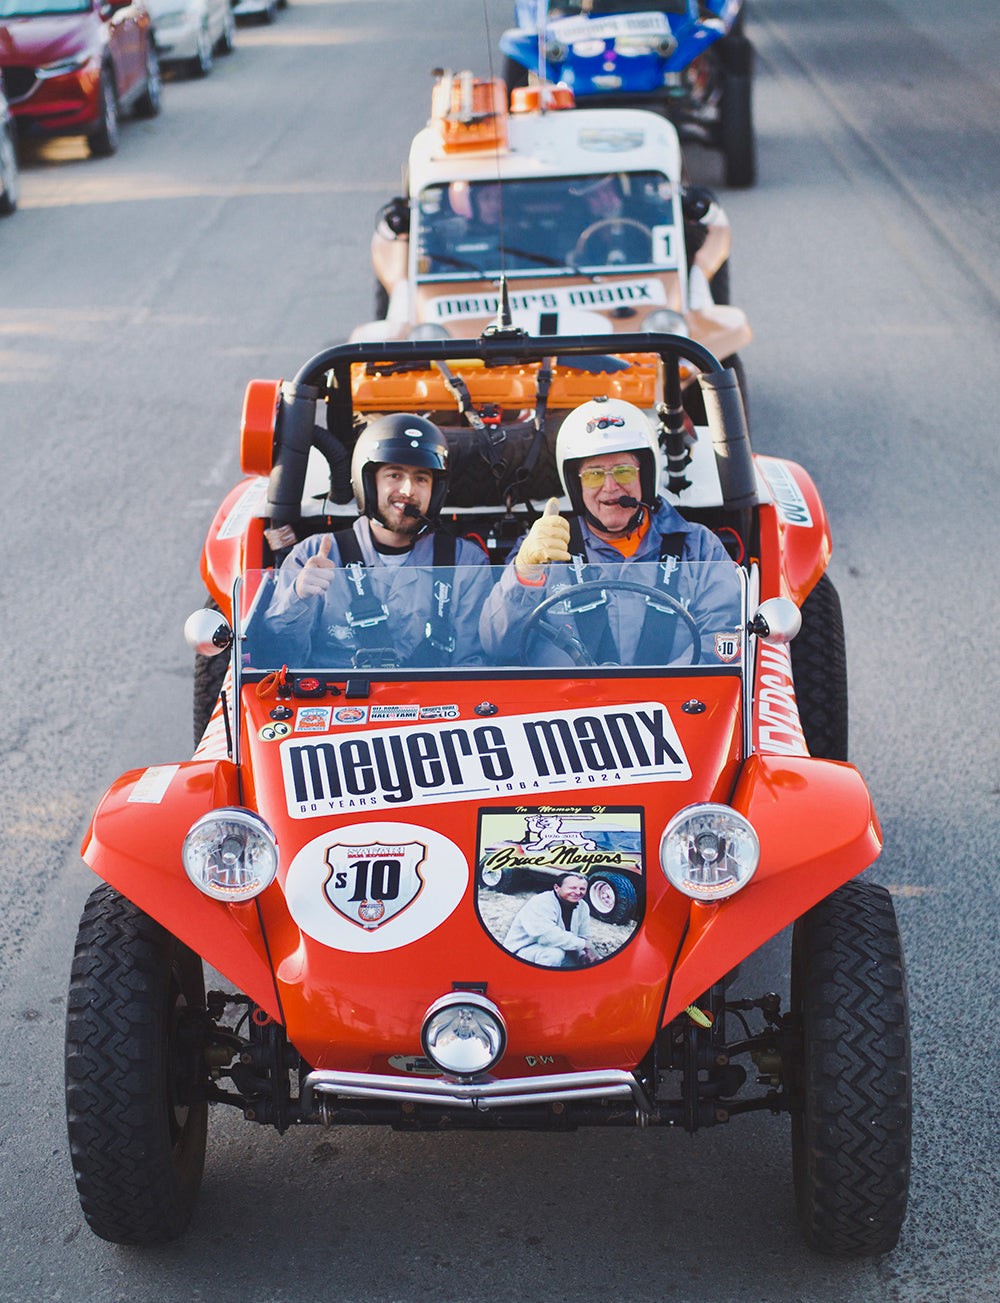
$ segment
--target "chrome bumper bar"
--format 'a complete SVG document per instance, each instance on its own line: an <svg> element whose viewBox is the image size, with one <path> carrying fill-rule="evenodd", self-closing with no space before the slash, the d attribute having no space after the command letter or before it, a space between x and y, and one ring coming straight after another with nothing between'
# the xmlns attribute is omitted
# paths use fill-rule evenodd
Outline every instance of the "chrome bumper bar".
<svg viewBox="0 0 1000 1303"><path fill-rule="evenodd" d="M622 1070L602 1070L496 1080L488 1079L466 1082L448 1078L408 1078L323 1070L308 1073L302 1085L300 1108L303 1117L308 1118L327 1103L327 1096L342 1099L367 1099L388 1102L438 1105L451 1108L490 1110L498 1108L604 1099L631 1099L639 1113L646 1115L650 1110L650 1103L634 1075Z"/></svg>

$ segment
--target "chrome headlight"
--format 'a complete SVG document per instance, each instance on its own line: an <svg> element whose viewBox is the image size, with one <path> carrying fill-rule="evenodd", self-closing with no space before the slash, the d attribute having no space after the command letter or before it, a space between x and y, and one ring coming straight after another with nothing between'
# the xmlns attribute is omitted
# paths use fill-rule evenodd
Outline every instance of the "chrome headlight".
<svg viewBox="0 0 1000 1303"><path fill-rule="evenodd" d="M445 1073L461 1077L474 1076L490 1070L503 1057L507 1042L506 1026L499 1009L486 997L473 992L456 991L442 997L431 1005L425 1016L421 1032L421 1043L425 1056Z"/></svg>
<svg viewBox="0 0 1000 1303"><path fill-rule="evenodd" d="M447 329L438 323L426 322L415 325L408 334L409 340L426 341L445 339L450 339L451 337Z"/></svg>
<svg viewBox="0 0 1000 1303"><path fill-rule="evenodd" d="M182 849L182 860L189 879L200 891L214 899L226 902L238 902L248 900L260 894L273 882L277 871L278 857L275 835L264 821L248 810L237 808L221 808L204 815L195 822L185 837Z"/></svg>
<svg viewBox="0 0 1000 1303"><path fill-rule="evenodd" d="M742 889L751 879L759 863L759 842L754 828L744 816L726 805L706 803L687 807L672 818L665 829L660 841L660 865L667 879L681 893L693 899L707 901L723 899Z"/></svg>
<svg viewBox="0 0 1000 1303"><path fill-rule="evenodd" d="M557 41L548 41L545 52L547 62L554 64L560 64L565 61L567 54L567 48Z"/></svg>
<svg viewBox="0 0 1000 1303"><path fill-rule="evenodd" d="M689 331L683 315L668 308L658 308L650 312L645 318L642 324L643 331L647 333L663 333L689 337Z"/></svg>

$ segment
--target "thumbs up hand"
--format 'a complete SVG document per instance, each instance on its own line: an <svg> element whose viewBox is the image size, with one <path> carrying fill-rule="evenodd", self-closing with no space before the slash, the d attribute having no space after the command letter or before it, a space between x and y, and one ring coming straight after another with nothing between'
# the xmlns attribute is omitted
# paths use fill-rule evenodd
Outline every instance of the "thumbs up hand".
<svg viewBox="0 0 1000 1303"><path fill-rule="evenodd" d="M336 568L329 558L332 542L332 535L325 535L321 541L318 552L306 561L295 581L294 588L297 595L304 599L325 594L332 580Z"/></svg>
<svg viewBox="0 0 1000 1303"><path fill-rule="evenodd" d="M553 497L547 503L542 516L535 521L521 545L516 556L515 565L519 577L530 582L536 582L543 576L540 567L553 561L570 561L569 549L570 531L569 522L560 515L558 500Z"/></svg>

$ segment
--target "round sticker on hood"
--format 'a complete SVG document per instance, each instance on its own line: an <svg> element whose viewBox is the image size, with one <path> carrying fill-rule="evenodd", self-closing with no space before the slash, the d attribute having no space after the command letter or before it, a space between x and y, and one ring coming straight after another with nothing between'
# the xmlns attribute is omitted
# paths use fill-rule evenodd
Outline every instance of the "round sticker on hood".
<svg viewBox="0 0 1000 1303"><path fill-rule="evenodd" d="M290 866L284 888L289 909L296 924L312 938L332 948L359 953L381 952L399 948L432 932L451 915L464 894L469 880L469 864L455 843L431 829L395 822L374 822L340 827L313 839L297 853Z"/></svg>

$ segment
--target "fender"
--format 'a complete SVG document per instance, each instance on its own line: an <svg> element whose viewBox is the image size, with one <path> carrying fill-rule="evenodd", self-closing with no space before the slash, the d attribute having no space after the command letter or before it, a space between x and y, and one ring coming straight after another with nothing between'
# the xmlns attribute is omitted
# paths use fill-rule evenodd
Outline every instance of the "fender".
<svg viewBox="0 0 1000 1303"><path fill-rule="evenodd" d="M760 510L761 556L761 597L786 596L800 606L826 569L832 552L832 538L828 519L816 486L806 469L791 461L755 454L754 463L770 501L762 493Z"/></svg>
<svg viewBox="0 0 1000 1303"><path fill-rule="evenodd" d="M881 828L862 775L850 764L803 757L751 756L745 764L731 804L751 821L759 837L762 861L752 882L740 893L715 905L692 901L687 932L667 995L664 1018L665 1026L724 974L829 894L872 864L882 850ZM808 835L794 836L796 828Z"/></svg>
<svg viewBox="0 0 1000 1303"><path fill-rule="evenodd" d="M236 580L245 569L259 569L263 567L262 520L266 504L268 480L259 476L246 476L228 493L216 513L208 532L200 563L200 573L207 589L227 618L231 620L232 589Z"/></svg>
<svg viewBox="0 0 1000 1303"><path fill-rule="evenodd" d="M202 957L275 1018L279 1017L275 989L255 903L228 904L208 898L189 881L180 862L183 839L194 821L215 808L242 804L236 767L228 760L198 761L131 771L118 778L100 801L80 849L85 861L101 878ZM143 800L137 794L137 784L146 777L146 783L162 781L160 800L155 791Z"/></svg>

